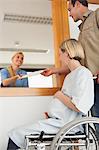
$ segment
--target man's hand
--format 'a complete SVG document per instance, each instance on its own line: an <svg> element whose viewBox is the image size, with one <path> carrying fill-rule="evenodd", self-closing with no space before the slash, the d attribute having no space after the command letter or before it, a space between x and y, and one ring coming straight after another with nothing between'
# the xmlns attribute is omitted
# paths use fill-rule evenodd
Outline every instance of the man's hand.
<svg viewBox="0 0 99 150"><path fill-rule="evenodd" d="M41 75L48 76L52 75L53 74L65 74L66 75L71 71L67 68L69 67L63 66L59 68L54 67L45 69L41 74Z"/></svg>
<svg viewBox="0 0 99 150"><path fill-rule="evenodd" d="M99 84L99 73L97 76L97 84Z"/></svg>
<svg viewBox="0 0 99 150"><path fill-rule="evenodd" d="M96 83L99 84L99 72L98 72L92 77L95 79L96 79ZM96 78L94 78L94 77L95 77Z"/></svg>
<svg viewBox="0 0 99 150"><path fill-rule="evenodd" d="M41 74L41 75L45 76L49 76L53 74L54 74L55 68L48 68L44 70Z"/></svg>

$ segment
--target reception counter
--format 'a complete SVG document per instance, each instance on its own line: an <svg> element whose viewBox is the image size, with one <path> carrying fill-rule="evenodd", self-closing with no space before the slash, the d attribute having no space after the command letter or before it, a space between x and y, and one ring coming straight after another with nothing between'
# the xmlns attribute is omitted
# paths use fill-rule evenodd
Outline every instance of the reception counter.
<svg viewBox="0 0 99 150"><path fill-rule="evenodd" d="M4 97L8 96L6 97L11 96L43 96L54 95L54 93L60 88L0 88L0 97L4 96Z"/></svg>

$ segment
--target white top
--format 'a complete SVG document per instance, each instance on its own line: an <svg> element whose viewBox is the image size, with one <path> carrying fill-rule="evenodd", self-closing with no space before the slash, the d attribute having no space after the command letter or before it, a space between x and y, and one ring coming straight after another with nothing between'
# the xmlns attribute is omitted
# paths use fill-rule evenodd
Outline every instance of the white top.
<svg viewBox="0 0 99 150"><path fill-rule="evenodd" d="M9 134L10 137L19 147L24 148L25 146L25 135L36 134L34 133L39 133L42 131L44 131L46 133L57 133L62 126L71 121L79 117L80 119L82 116L82 114L87 114L87 113L90 109L94 103L94 87L92 75L90 71L86 68L82 66L80 66L74 70L66 76L62 87L62 92L67 95L71 97L72 97L72 101L74 104L80 111L79 113L74 111L70 109L62 103L59 99L55 98L53 98L49 107L49 112L48 110L49 115L51 118L38 121L36 124L31 124L33 125L21 127L11 131ZM82 129L80 127L74 130L76 132Z"/></svg>
<svg viewBox="0 0 99 150"><path fill-rule="evenodd" d="M81 66L74 70L66 76L62 87L62 92L68 96L72 98L72 101L74 104L82 113L87 114L90 109L92 106L94 102L94 88L92 76L91 72L86 68L82 66ZM64 114L68 114L69 117L68 118L64 117L64 120L68 121L68 119L70 119L71 112L73 114L77 114L77 112L71 110L67 107L60 101L56 98L54 98L51 104L50 109L50 116L53 117L59 118L63 118ZM89 92L90 90L90 94Z"/></svg>

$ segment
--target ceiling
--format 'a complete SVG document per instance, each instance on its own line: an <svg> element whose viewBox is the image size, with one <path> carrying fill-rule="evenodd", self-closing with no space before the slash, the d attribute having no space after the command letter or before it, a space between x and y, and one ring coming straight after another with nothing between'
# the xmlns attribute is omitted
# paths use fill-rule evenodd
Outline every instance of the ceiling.
<svg viewBox="0 0 99 150"><path fill-rule="evenodd" d="M43 34L44 41L46 39L47 35L51 30L51 25L44 24L41 22L37 23L37 22L34 23L33 21L32 23L26 22L11 21L4 20L5 15L13 15L26 17L24 16L32 17L36 17L33 19L41 18L42 16L42 19L46 17L46 18L51 17L51 5L50 1L46 0L0 0L0 32L2 36L0 36L0 47L13 47L17 40L18 41L19 41L21 47L24 48L31 48L35 47L36 44L32 44L36 42L36 41L42 40L42 32ZM39 47L42 46L39 42ZM45 47L43 48L49 48L47 47L43 46ZM46 33L46 37L45 34L45 32ZM44 37L45 36L45 39Z"/></svg>

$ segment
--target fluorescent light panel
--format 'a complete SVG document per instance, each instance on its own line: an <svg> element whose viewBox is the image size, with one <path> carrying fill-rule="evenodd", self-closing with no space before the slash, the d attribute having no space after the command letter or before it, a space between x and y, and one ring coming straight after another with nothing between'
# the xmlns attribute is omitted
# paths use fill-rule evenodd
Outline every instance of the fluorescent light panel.
<svg viewBox="0 0 99 150"><path fill-rule="evenodd" d="M0 48L0 52L1 51L13 52L16 51L14 52L18 51L27 52L40 53L47 53L49 51L45 49L22 49L18 48L20 49L16 48Z"/></svg>
<svg viewBox="0 0 99 150"><path fill-rule="evenodd" d="M51 25L52 23L52 18L50 17L42 16L44 17L32 16L21 15L15 14L6 14L8 13L4 14L4 22L14 22L23 23L38 24L44 24Z"/></svg>

